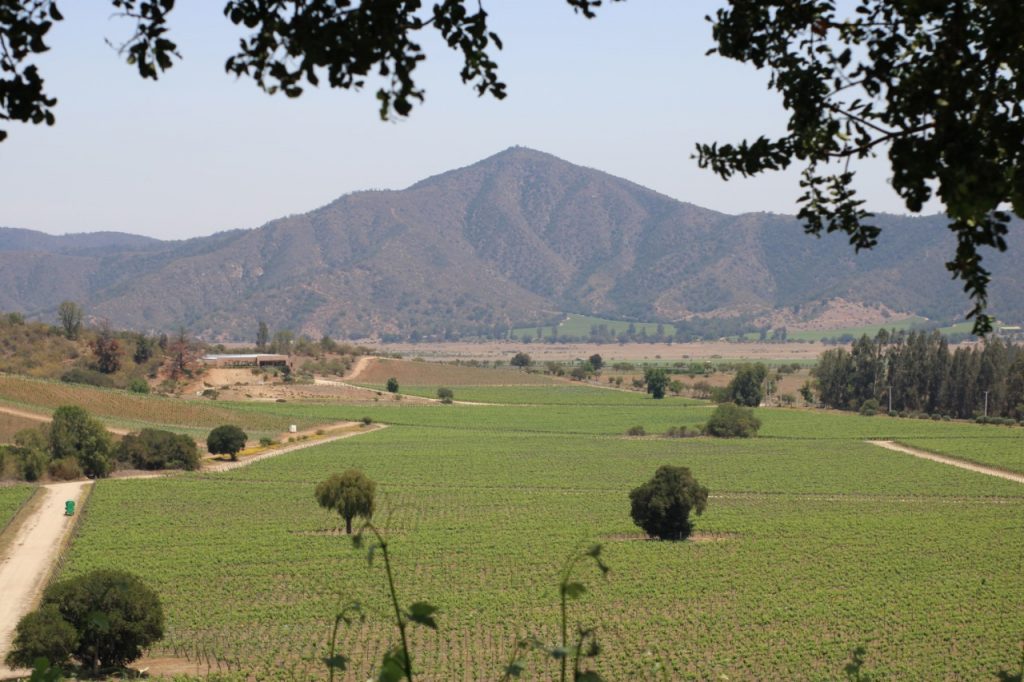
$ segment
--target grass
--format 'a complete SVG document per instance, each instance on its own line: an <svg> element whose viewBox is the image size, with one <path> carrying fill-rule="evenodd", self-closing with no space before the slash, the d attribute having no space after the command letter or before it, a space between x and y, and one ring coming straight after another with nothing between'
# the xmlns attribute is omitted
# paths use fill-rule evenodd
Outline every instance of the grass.
<svg viewBox="0 0 1024 682"><path fill-rule="evenodd" d="M557 325L558 336L590 337L591 326L606 325L612 334L616 335L628 331L629 326L633 323L637 334L642 334L641 330L646 330L647 335L652 337L656 335L659 322L634 322L615 320L576 314L568 314L564 320ZM532 340L536 338L537 326L513 329L512 333L514 337L519 338L526 336ZM675 325L664 323L663 329L666 336L675 334ZM545 338L551 334L551 325L541 326Z"/></svg>
<svg viewBox="0 0 1024 682"><path fill-rule="evenodd" d="M164 599L169 631L159 653L215 660L257 678L315 675L338 600L362 602L368 621L341 631L340 651L350 657L350 679L367 679L393 639L380 565L370 566L337 530L342 521L314 504L312 487L330 473L357 466L380 484L377 522L389 529L401 601L429 600L441 609L438 632L417 629L411 646L416 664L431 679L497 679L516 639L532 633L549 642L557 636L557 568L572 549L587 538L602 541L613 572L607 582L585 574L589 593L571 612L582 625L598 624L603 647L596 668L609 679L646 679L661 664L672 679L839 679L852 647L868 646L866 669L885 679L988 679L1019 668L1024 575L1016 558L1024 555L1024 486L877 448L862 441L870 437L996 443L1010 451L1024 429L791 410L759 410L765 436L752 440L621 438L628 425L644 424L650 434L665 426L704 421L709 407L594 388L567 396L545 387L480 387L478 396L531 402L506 406L248 404L225 406L261 418L322 420L367 416L395 427L285 455L224 474L98 483L67 564L69 574L123 563L125 547L131 547L131 565ZM627 493L665 463L689 466L713 496L697 528L720 541L669 543L640 541L629 518ZM529 661L527 677L547 679L553 670L537 656Z"/></svg>
<svg viewBox="0 0 1024 682"><path fill-rule="evenodd" d="M962 435L946 438L930 438L924 437L899 439L905 444L932 452L948 455L1015 472L1024 473L1024 428L1008 428L1004 437L991 437Z"/></svg>

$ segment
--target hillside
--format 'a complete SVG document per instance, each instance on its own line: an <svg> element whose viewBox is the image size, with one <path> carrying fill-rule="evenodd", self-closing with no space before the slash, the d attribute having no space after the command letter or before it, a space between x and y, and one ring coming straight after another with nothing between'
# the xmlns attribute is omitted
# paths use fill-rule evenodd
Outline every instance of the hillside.
<svg viewBox="0 0 1024 682"><path fill-rule="evenodd" d="M839 298L936 318L956 317L969 307L964 295L942 265L956 246L941 216L922 218L880 216L881 244L875 251L856 255L842 237L809 238L793 217L763 213L732 216L680 202L625 180L528 149L512 148L472 165L423 180L402 191L355 192L309 213L278 219L260 227L171 243L112 233L55 237L23 230L0 230L0 308L49 319L61 299L79 300L90 315L141 330L173 329L182 323L206 339L251 339L258 319L314 336L357 337L372 333L467 334L503 333L510 325L540 323L565 310L612 318L673 321L697 314L759 314ZM1024 278L1007 257L993 257L992 311L1008 320L1024 318ZM1019 222L1010 238L1011 249L1024 248Z"/></svg>

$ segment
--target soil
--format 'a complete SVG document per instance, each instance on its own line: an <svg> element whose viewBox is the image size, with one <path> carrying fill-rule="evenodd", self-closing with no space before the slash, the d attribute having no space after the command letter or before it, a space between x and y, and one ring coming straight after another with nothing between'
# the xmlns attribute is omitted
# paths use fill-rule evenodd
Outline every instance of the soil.
<svg viewBox="0 0 1024 682"><path fill-rule="evenodd" d="M869 443L894 451L912 455L924 459L953 466L971 471L996 477L1015 482L1024 484L1024 474L1016 473L978 464L957 458L937 454L903 445L892 441L886 441L868 440Z"/></svg>

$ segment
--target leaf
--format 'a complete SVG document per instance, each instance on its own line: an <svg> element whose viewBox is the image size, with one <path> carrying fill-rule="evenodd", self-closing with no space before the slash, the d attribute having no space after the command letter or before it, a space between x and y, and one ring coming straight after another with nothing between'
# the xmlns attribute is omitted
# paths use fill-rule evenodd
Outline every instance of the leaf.
<svg viewBox="0 0 1024 682"><path fill-rule="evenodd" d="M576 582L564 583L562 586L562 594L571 599L577 599L587 592L586 588L582 583Z"/></svg>
<svg viewBox="0 0 1024 682"><path fill-rule="evenodd" d="M347 657L340 655L336 655L328 658L323 658L322 660L329 669L335 669L343 671L347 669Z"/></svg>
<svg viewBox="0 0 1024 682"><path fill-rule="evenodd" d="M433 614L437 613L437 608L426 602L416 602L410 606L407 614L408 618L412 621L436 630L437 626L435 619L433 618Z"/></svg>
<svg viewBox="0 0 1024 682"><path fill-rule="evenodd" d="M400 682L405 675L404 660L403 650L399 647L394 647L385 653L382 661L381 668L378 675L378 682Z"/></svg>

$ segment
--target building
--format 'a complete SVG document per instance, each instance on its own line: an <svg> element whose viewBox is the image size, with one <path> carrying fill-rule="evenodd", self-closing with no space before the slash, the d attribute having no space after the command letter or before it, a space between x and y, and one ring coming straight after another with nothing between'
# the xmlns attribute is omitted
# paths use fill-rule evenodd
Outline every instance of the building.
<svg viewBox="0 0 1024 682"><path fill-rule="evenodd" d="M210 354L202 357L202 362L209 367L228 368L291 367L290 356L279 354Z"/></svg>

